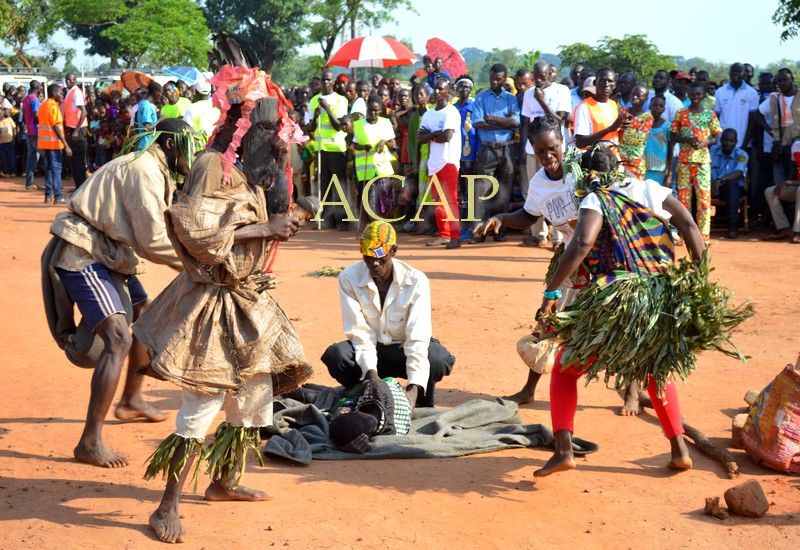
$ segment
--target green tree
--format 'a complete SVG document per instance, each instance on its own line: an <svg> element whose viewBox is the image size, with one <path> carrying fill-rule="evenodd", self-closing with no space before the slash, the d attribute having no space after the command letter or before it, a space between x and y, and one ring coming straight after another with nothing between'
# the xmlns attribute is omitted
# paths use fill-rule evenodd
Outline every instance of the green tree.
<svg viewBox="0 0 800 550"><path fill-rule="evenodd" d="M606 36L601 38L596 48L582 43L573 44L560 47L559 56L564 67L570 67L579 63L596 69L606 66L613 68L617 73L629 71L641 79L649 79L656 70L663 69L670 70L675 68L675 62L671 57L659 53L658 48L643 35L626 35L620 39Z"/></svg>
<svg viewBox="0 0 800 550"><path fill-rule="evenodd" d="M210 48L209 33L203 14L195 2L191 0L105 0L101 3L94 0L51 0L53 4L53 19L64 24L68 33L74 38L85 38L90 45L86 53L109 57L111 69L119 66L119 60L124 61L127 67L133 68L145 60L161 65L182 64L194 64L205 66L205 53Z"/></svg>
<svg viewBox="0 0 800 550"><path fill-rule="evenodd" d="M800 0L781 0L778 8L773 15L772 19L775 24L783 27L780 40L784 41L797 36L800 28Z"/></svg>
<svg viewBox="0 0 800 550"><path fill-rule="evenodd" d="M191 0L143 0L130 8L125 17L118 23L102 31L101 35L117 42L119 46L118 53L121 58L126 61L127 67L135 67L144 59L157 66L162 66L179 64L185 65L206 66L206 54L210 47L209 32L205 19L199 7Z"/></svg>
<svg viewBox="0 0 800 550"><path fill-rule="evenodd" d="M303 34L306 29L306 19L309 9L306 0L205 0L203 8L210 27L214 31L222 31L234 35L243 49L249 49L258 59L265 71L270 72L274 63L280 64L290 59L300 45L306 43Z"/></svg>
<svg viewBox="0 0 800 550"><path fill-rule="evenodd" d="M54 19L50 16L50 3L46 0L0 0L0 40L13 50L15 58L22 64L30 68L32 67L30 50L36 49L44 54L37 56L37 64L53 64L59 57L64 56L69 62L74 56L75 50L71 48L64 48L52 42L51 37L56 28ZM8 60L0 58L0 63L11 66Z"/></svg>
<svg viewBox="0 0 800 550"><path fill-rule="evenodd" d="M350 38L355 38L356 28L363 26L371 28L376 28L385 24L397 22L393 13L400 9L405 9L414 13L418 13L410 0L318 0L311 3L310 11L313 19L310 23L308 36L310 40L319 44L326 60L330 58L337 40L349 29Z"/></svg>

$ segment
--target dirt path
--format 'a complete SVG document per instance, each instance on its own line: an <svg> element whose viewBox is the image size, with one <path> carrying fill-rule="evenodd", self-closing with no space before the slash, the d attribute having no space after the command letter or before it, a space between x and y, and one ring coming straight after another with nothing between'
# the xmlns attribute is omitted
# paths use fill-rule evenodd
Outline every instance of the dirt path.
<svg viewBox="0 0 800 550"><path fill-rule="evenodd" d="M547 449L520 449L459 459L316 462L305 468L274 462L248 472L249 485L272 492L276 500L263 503L205 503L200 494L187 494L182 508L189 537L185 547L406 548L413 543L428 548L534 548L562 546L602 548L797 548L800 537L800 480L757 467L740 451L734 451L744 472L740 480L759 479L774 504L766 518L719 521L703 515L704 497L720 496L731 484L718 465L691 449L696 469L678 475L665 469L669 447L651 413L629 419L615 415L621 402L615 393L596 383L581 389L575 433L600 444L600 452L579 460L578 470L533 482L532 472L550 456ZM90 372L72 366L49 336L41 303L39 257L47 241L49 223L60 208L42 205L42 195L24 192L22 179L0 181L0 244L2 329L0 336L6 376L0 399L0 548L157 548L146 521L161 495L162 481L143 481L144 461L170 429L181 396L174 385L148 380L146 398L171 414L163 424L109 422L104 433L108 443L128 456L132 465L116 471L76 464L71 453L80 433L88 399ZM550 252L516 247L521 237L513 234L507 243L466 246L452 252L424 247L424 238L401 235L399 257L426 272L432 281L434 333L458 358L453 374L440 384L439 405L445 408L469 399L506 395L520 388L527 374L513 346L529 324L537 305ZM742 409L745 390L763 388L800 349L798 335L800 246L747 239L714 242L715 274L740 297L757 301L758 314L736 338L741 348L753 358L745 365L710 352L700 357L698 370L679 391L685 418L718 444L729 444L731 417ZM336 279L302 276L324 266L345 266L359 259L354 233L306 231L281 249L276 267L279 283L274 295L294 322L315 371L313 383L333 384L319 358L327 345L342 338ZM547 384L544 380L535 404L522 407L523 421L549 424ZM152 297L172 279L171 270L155 266L142 279Z"/></svg>

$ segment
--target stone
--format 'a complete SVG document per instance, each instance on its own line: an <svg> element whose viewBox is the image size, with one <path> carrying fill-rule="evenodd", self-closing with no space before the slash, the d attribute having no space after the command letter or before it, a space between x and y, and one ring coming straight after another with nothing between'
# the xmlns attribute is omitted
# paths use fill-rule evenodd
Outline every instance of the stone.
<svg viewBox="0 0 800 550"><path fill-rule="evenodd" d="M733 513L741 516L750 517L761 517L765 515L769 508L769 503L763 490L760 484L757 480L752 479L729 489L724 494L724 498L729 509Z"/></svg>
<svg viewBox="0 0 800 550"><path fill-rule="evenodd" d="M732 447L736 449L744 449L743 440L743 429L748 417L748 413L743 413L735 416L732 422Z"/></svg>

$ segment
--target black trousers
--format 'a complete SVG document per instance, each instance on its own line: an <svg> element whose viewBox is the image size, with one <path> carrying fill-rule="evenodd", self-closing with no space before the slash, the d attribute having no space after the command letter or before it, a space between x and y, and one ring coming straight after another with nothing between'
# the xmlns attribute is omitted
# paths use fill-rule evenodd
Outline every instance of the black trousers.
<svg viewBox="0 0 800 550"><path fill-rule="evenodd" d="M326 192L332 179L335 174L341 187L346 192L348 184L346 176L347 162L346 154L343 152L336 152L320 151L320 189L321 197L325 198L327 202L340 202L348 199L345 197L340 197L338 192L332 187L330 193L326 196ZM345 209L341 206L336 206L326 205L323 209L323 220L327 227L334 227L341 222L346 216ZM357 217L358 215L358 205L349 205Z"/></svg>
<svg viewBox="0 0 800 550"><path fill-rule="evenodd" d="M86 128L80 128L78 138L73 138L73 133L76 128L66 128L66 138L72 152L72 156L69 160L72 175L76 188L80 187L86 179L86 161L87 139L87 132Z"/></svg>
<svg viewBox="0 0 800 550"><path fill-rule="evenodd" d="M351 341L347 340L329 346L322 356L321 360L327 367L330 375L344 387L350 388L361 382L362 372L355 359L355 350ZM451 373L455 358L436 338L432 338L427 352L430 365L430 377L424 395L419 391L416 404L420 407L433 407L435 403L435 384ZM399 343L390 345L377 344L378 374L381 378L388 377L407 379L406 360L403 345Z"/></svg>
<svg viewBox="0 0 800 550"><path fill-rule="evenodd" d="M513 183L514 165L512 154L512 145L507 145L497 148L491 147L486 144L481 144L477 156L474 174L479 175L493 176L499 182L499 189L492 199L485 201L478 200L479 197L488 195L491 189L491 182L486 179L476 179L476 207L476 217L484 221L495 215L509 212L511 193ZM501 227L500 233L505 234L505 227Z"/></svg>

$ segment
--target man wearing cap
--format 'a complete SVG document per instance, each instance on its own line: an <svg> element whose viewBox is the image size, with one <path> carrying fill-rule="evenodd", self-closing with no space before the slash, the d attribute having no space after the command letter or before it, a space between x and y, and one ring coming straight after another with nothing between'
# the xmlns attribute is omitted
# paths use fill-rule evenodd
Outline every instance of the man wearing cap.
<svg viewBox="0 0 800 550"><path fill-rule="evenodd" d="M214 128L220 117L220 112L218 108L214 106L210 98L211 86L207 80L200 80L195 85L195 100L184 114L183 120L192 126L193 130L197 133L202 133L206 136L210 136L213 132Z"/></svg>
<svg viewBox="0 0 800 550"><path fill-rule="evenodd" d="M362 234L360 246L363 259L342 271L338 277L344 329L347 340L329 346L321 358L333 378L348 389L362 381L388 377L407 379L406 394L412 406L431 407L435 406L435 384L451 372L455 358L432 334L430 286L426 275L394 257L397 251L395 230L389 223L376 221L369 224Z"/></svg>

